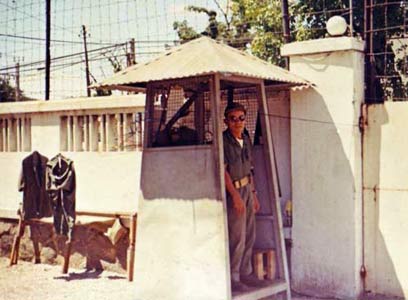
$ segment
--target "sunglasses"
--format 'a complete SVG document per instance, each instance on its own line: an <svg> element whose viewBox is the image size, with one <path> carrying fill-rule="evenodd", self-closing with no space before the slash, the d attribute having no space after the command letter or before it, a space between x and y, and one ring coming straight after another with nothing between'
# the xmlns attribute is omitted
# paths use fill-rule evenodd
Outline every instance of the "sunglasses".
<svg viewBox="0 0 408 300"><path fill-rule="evenodd" d="M241 122L245 121L246 117L245 115L241 115L237 117L235 116L230 116L229 115L228 120L235 123L240 122Z"/></svg>

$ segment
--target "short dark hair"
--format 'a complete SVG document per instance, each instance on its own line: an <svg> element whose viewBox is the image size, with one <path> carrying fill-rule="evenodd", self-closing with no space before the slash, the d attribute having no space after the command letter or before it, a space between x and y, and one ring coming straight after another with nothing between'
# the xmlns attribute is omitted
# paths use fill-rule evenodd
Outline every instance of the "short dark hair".
<svg viewBox="0 0 408 300"><path fill-rule="evenodd" d="M224 117L227 117L230 112L239 110L240 111L244 112L245 116L246 115L246 111L245 107L241 104L237 102L230 102L226 107L224 113Z"/></svg>

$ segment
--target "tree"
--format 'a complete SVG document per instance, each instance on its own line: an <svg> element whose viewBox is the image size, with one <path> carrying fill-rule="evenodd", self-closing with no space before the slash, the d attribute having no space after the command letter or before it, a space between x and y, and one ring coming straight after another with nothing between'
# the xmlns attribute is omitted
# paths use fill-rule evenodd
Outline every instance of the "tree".
<svg viewBox="0 0 408 300"><path fill-rule="evenodd" d="M252 54L262 59L278 65L283 65L284 61L280 55L280 48L283 44L282 23L281 11L280 8L281 2L277 0L268 1L260 0L232 0L232 8L233 21L232 23L235 28L235 38L245 41Z"/></svg>
<svg viewBox="0 0 408 300"><path fill-rule="evenodd" d="M208 24L206 28L203 32L199 33L193 28L189 26L187 21L185 19L181 22L177 21L173 23L173 27L177 32L182 44L183 43L192 40L201 36L202 35L208 36L214 39L224 38L228 38L228 32L229 22L227 18L226 23L218 22L216 18L217 14L214 10L210 10L203 7L194 6L190 5L186 9L193 12L200 13L205 13L208 17Z"/></svg>
<svg viewBox="0 0 408 300"><path fill-rule="evenodd" d="M10 83L8 79L0 77L0 102L12 102L16 101L16 89L10 85ZM21 92L20 90L20 93L22 100L25 100L26 98L25 99Z"/></svg>
<svg viewBox="0 0 408 300"><path fill-rule="evenodd" d="M210 11L205 8L188 6L188 10L209 15L209 24L203 33L209 35L213 38L223 40L232 46L240 49L249 51L256 56L272 63L283 66L284 62L280 55L280 48L283 44L281 0L230 0L231 6L225 10L221 8L217 0L212 0L217 4L224 16L224 22L215 21L215 11L210 17ZM367 65L372 65L372 74L377 78L374 96L369 101L404 99L408 98L408 87L407 36L404 36L404 28L405 6L392 4L385 6L380 4L387 4L386 0L377 0L378 7L373 10L373 29L380 29L389 28L385 30L375 30L372 34L373 47L370 51L379 55L373 56L371 62L367 60ZM289 8L291 36L291 41L300 41L321 38L327 36L325 28L327 20L334 15L342 15L347 18L350 0L295 0L290 2ZM363 38L367 38L364 34L364 1L352 1L353 7L353 35ZM201 36L183 20L174 27L182 41L190 40ZM217 31L211 30L216 22ZM230 7L230 17L227 11ZM405 42L400 41L405 38Z"/></svg>
<svg viewBox="0 0 408 300"><path fill-rule="evenodd" d="M236 48L249 51L260 58L276 64L283 65L283 60L279 54L279 49L283 42L281 31L282 26L281 22L280 1L276 0L271 1L257 0L231 0L231 6L224 10L219 4L217 0L214 0L222 13L224 18L223 22L216 20L217 13L202 7L190 6L186 9L198 13L206 13L209 17L209 23L207 27L201 35L207 35L214 39L218 39L223 40L230 45ZM175 22L173 27L177 32L182 43L201 36L185 21L179 22Z"/></svg>

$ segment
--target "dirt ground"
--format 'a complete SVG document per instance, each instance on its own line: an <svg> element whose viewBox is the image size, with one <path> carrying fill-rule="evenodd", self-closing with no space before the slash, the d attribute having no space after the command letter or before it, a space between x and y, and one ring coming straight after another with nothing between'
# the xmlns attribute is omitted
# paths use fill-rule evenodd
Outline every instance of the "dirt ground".
<svg viewBox="0 0 408 300"><path fill-rule="evenodd" d="M86 299L109 300L117 299L124 300L137 300L135 289L136 283L128 281L125 275L108 271L90 271L74 269L70 269L69 273L64 276L61 272L61 266L44 264L36 264L24 261L19 261L17 265L10 267L8 258L4 257L0 257L0 300L53 300ZM311 298L297 297L293 297L292 300L316 300Z"/></svg>
<svg viewBox="0 0 408 300"><path fill-rule="evenodd" d="M110 300L114 299L127 300L135 300L135 283L127 280L126 275L107 271L91 271L70 269L68 274L64 275L61 272L61 266L57 265L37 264L20 260L17 265L10 267L8 258L0 257L0 300L48 300L87 299Z"/></svg>

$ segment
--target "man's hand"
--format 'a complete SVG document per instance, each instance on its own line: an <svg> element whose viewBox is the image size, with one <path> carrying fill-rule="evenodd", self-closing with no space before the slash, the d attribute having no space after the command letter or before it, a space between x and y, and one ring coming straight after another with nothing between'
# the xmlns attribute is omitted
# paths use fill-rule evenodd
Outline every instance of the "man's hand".
<svg viewBox="0 0 408 300"><path fill-rule="evenodd" d="M236 214L239 215L243 215L245 211L245 206L244 202L241 197L239 193L237 192L232 195L232 197L233 207Z"/></svg>
<svg viewBox="0 0 408 300"><path fill-rule="evenodd" d="M253 193L253 208L255 212L255 213L259 211L260 209L260 203L259 201L256 193Z"/></svg>

